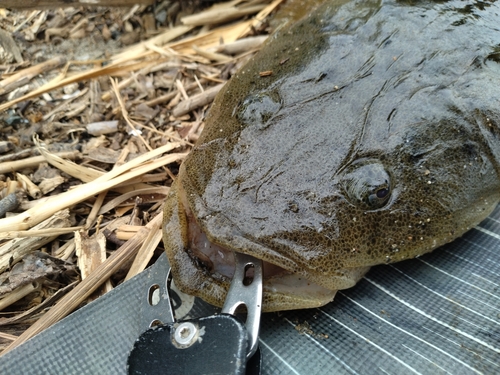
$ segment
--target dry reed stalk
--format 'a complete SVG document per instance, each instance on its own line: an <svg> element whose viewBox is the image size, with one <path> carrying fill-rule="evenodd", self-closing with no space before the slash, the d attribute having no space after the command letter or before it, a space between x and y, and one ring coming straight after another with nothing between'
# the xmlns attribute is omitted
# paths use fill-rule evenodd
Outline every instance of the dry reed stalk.
<svg viewBox="0 0 500 375"><path fill-rule="evenodd" d="M178 117L188 113L195 109L208 104L212 102L217 94L224 85L223 83L218 85L210 88L205 91L179 103L176 107L172 112L173 117Z"/></svg>
<svg viewBox="0 0 500 375"><path fill-rule="evenodd" d="M170 189L171 188L165 187L148 187L150 188L136 190L125 193L113 199L108 202L99 210L98 214L101 215L105 213L110 211L122 203L126 201L135 196L151 194L167 195Z"/></svg>
<svg viewBox="0 0 500 375"><path fill-rule="evenodd" d="M162 63L156 59L150 59L142 61L136 60L150 57L155 53L152 49L165 41L169 41L190 31L193 26L181 26L172 29L163 34L145 42L142 42L114 56L111 63L106 66L92 69L66 77L63 74L39 88L19 97L0 105L0 112L5 110L16 104L72 83L83 81L105 75L112 76L138 70ZM283 0L276 0L259 12L252 20L241 22L237 24L218 28L204 34L185 39L179 42L171 43L167 44L165 48L174 50L178 55L177 57L186 56L195 56L197 52L192 49L192 45L196 45L201 48L205 49L219 45L222 39L225 43L230 43L247 35L265 19ZM148 43L151 48L148 48ZM105 96L106 99L110 97Z"/></svg>
<svg viewBox="0 0 500 375"><path fill-rule="evenodd" d="M31 147L30 149L26 149L0 156L0 165L5 162L18 160L26 158L32 155L33 154L33 150Z"/></svg>
<svg viewBox="0 0 500 375"><path fill-rule="evenodd" d="M57 234L45 237L39 236L33 237L25 236L21 238L15 238L6 242L0 246L0 273L4 272L4 271L27 254L39 248L57 238ZM57 210L40 221L45 220L32 228L36 231L45 229L62 228L70 227L70 216L68 208L61 210ZM9 230L6 227L4 232ZM7 220L12 218L7 218L2 220Z"/></svg>
<svg viewBox="0 0 500 375"><path fill-rule="evenodd" d="M237 40L244 30L248 33L252 26L252 21L245 21L234 25L219 27L203 34L185 38L179 41L166 44L163 48L167 50L170 49L176 54L175 56L180 58L183 55L187 56L196 54L191 45L196 45L199 47L209 48L219 45L221 40L227 43ZM115 55L112 59L112 64L118 64L146 57L155 54L153 46L161 46L159 42L152 40L139 43L137 46L131 47L122 53ZM170 30L175 34L183 32L187 33L186 26L179 26ZM265 11L265 9L260 12Z"/></svg>
<svg viewBox="0 0 500 375"><path fill-rule="evenodd" d="M242 33L246 30L248 30L253 21L249 20L232 25L219 27L203 34L187 38L177 42L171 43L166 46L174 51L178 54L183 55L192 55L196 53L192 48L193 44L201 48L207 49L221 44L221 39L225 43L230 43L240 38Z"/></svg>
<svg viewBox="0 0 500 375"><path fill-rule="evenodd" d="M16 173L16 174L18 181L21 181L26 191L32 198L37 199L41 198L43 196L42 192L39 188L39 187L34 184L28 177L20 173Z"/></svg>
<svg viewBox="0 0 500 375"><path fill-rule="evenodd" d="M212 52L204 50L194 45L192 47L195 52L201 56L206 57L209 61L213 61L221 63L229 63L229 62L234 60L234 58L228 56L220 53Z"/></svg>
<svg viewBox="0 0 500 375"><path fill-rule="evenodd" d="M134 205L131 205L127 206L117 207L115 210L115 215L118 217L125 215L129 211L134 209ZM127 240L131 238L133 236L118 237L118 235L116 235L116 238L120 240Z"/></svg>
<svg viewBox="0 0 500 375"><path fill-rule="evenodd" d="M60 56L51 59L44 62L25 69L21 70L14 74L0 81L0 95L4 95L17 88L25 85L35 77L40 74L51 70L57 68L62 65L66 64L67 60L64 56Z"/></svg>
<svg viewBox="0 0 500 375"><path fill-rule="evenodd" d="M152 151L152 149L148 142L142 137L141 133L135 128L143 125L139 123L130 119L128 112L118 89L116 80L110 78L114 93L117 100L121 109L122 116L127 123L132 130L133 128L134 135L138 137L149 151Z"/></svg>
<svg viewBox="0 0 500 375"><path fill-rule="evenodd" d="M40 147L40 143L35 138L35 143L41 153L51 165L68 174L85 182L90 182L102 177L103 175L107 174L109 179L120 174L124 167L125 163L122 164L116 163L117 166L110 172L107 173L79 165L70 161L63 159L56 154L52 154L42 147ZM165 153L189 143L184 141L177 142L170 142L161 147L144 154L126 164L132 168L157 156L163 153ZM148 185L144 185L145 188L151 187ZM112 171L113 174L109 175ZM123 168L119 171L117 170Z"/></svg>
<svg viewBox="0 0 500 375"><path fill-rule="evenodd" d="M137 72L134 72L134 74L127 78L122 79L117 85L118 89L120 90L130 86L130 85L134 84L137 75L144 75L166 68L175 66L179 66L180 64L169 61L165 61L167 62L151 65L150 65L142 69ZM109 90L101 95L101 100L108 102L112 97L114 90Z"/></svg>
<svg viewBox="0 0 500 375"><path fill-rule="evenodd" d="M52 305L76 285L80 281L75 281L70 284L62 288L39 304L35 306L28 310L9 318L0 318L0 326L5 326L14 324L22 322L37 314L41 312Z"/></svg>
<svg viewBox="0 0 500 375"><path fill-rule="evenodd" d="M151 107L153 107L160 104L168 101L172 99L177 95L178 91L174 89L174 91L150 100L150 101L145 102L145 104ZM196 82L193 82L185 86L185 90L189 91L194 89L198 86ZM208 78L204 78L207 80L213 79L215 77L206 77ZM204 83L204 81L202 78L202 82Z"/></svg>
<svg viewBox="0 0 500 375"><path fill-rule="evenodd" d="M20 238L41 237L39 238L46 237L55 237L66 234L71 233L85 228L80 226L76 227L72 227L68 226L63 228L51 228L41 229L37 230L35 229L16 231L0 232L0 239L13 239Z"/></svg>
<svg viewBox="0 0 500 375"><path fill-rule="evenodd" d="M76 254L78 258L77 265L80 270L82 280L84 280L106 260L106 238L102 232L96 232L90 237L86 231L77 231L75 234L75 238ZM107 293L113 289L112 285L109 279L105 283L103 294ZM92 299L98 298L95 295Z"/></svg>
<svg viewBox="0 0 500 375"><path fill-rule="evenodd" d="M275 0L262 10L253 18L242 32L237 39L243 38L249 34L253 29L258 28L263 21L269 16L271 12L275 10L280 4L284 2L284 0Z"/></svg>
<svg viewBox="0 0 500 375"><path fill-rule="evenodd" d="M220 24L234 20L260 11L267 5L263 4L238 7L236 3L240 3L240 1L233 1L226 3L216 4L207 10L181 18L181 22L185 25L192 26L200 26Z"/></svg>
<svg viewBox="0 0 500 375"><path fill-rule="evenodd" d="M5 191L5 195L9 195L15 193L19 191L21 185L20 185L19 181L11 180L8 178L6 183L7 185Z"/></svg>
<svg viewBox="0 0 500 375"><path fill-rule="evenodd" d="M89 296L124 264L134 256L152 229L158 227L161 223L163 215L160 212L156 217L137 233L133 238L118 249L92 273L69 293L67 294L48 312L22 334L4 350L3 354L11 350L52 325L70 313L75 309Z"/></svg>
<svg viewBox="0 0 500 375"><path fill-rule="evenodd" d="M29 294L37 291L41 290L41 285L37 283L29 283L19 287L15 289L11 292L5 295L6 296L0 299L0 312L7 307L23 298Z"/></svg>
<svg viewBox="0 0 500 375"><path fill-rule="evenodd" d="M11 341L12 341L16 340L18 336L17 336L2 332L0 332L0 338L5 339Z"/></svg>
<svg viewBox="0 0 500 375"><path fill-rule="evenodd" d="M15 161L11 161L0 163L0 174L11 173L24 168L32 168L36 167L41 163L46 161L45 157L43 156L38 156L19 160ZM51 154L58 157L63 158L71 159L75 159L81 154L77 151L72 151L68 152L63 152Z"/></svg>
<svg viewBox="0 0 500 375"><path fill-rule="evenodd" d="M39 148L45 161L67 174L84 182L91 182L105 174L105 172L100 171L80 165L68 160L64 159L58 154L49 153L43 148ZM124 194L130 191L139 189L150 188L150 186L141 182L148 180L140 176L112 187L110 190ZM188 142L181 142L176 145L178 145L189 144ZM117 162L116 165L120 165L122 163ZM171 144L174 145L173 141Z"/></svg>
<svg viewBox="0 0 500 375"><path fill-rule="evenodd" d="M134 261L131 266L125 280L127 280L133 277L141 272L146 268L152 257L162 238L161 222L159 221L157 227L151 229L148 235L140 249L135 257Z"/></svg>
<svg viewBox="0 0 500 375"><path fill-rule="evenodd" d="M230 55L234 55L257 49L266 41L268 37L267 35L262 35L264 36L259 36L243 38L230 43L227 43L211 48L216 52L222 53Z"/></svg>
<svg viewBox="0 0 500 375"><path fill-rule="evenodd" d="M134 232L134 234L140 230L143 226L139 225L123 225L117 228L117 230L121 231L130 232Z"/></svg>
<svg viewBox="0 0 500 375"><path fill-rule="evenodd" d="M117 239L124 241L127 241L131 239L136 234L133 232L127 232L117 231L115 234ZM134 208L132 206L128 208L130 209ZM124 209L125 209L125 207L121 208Z"/></svg>
<svg viewBox="0 0 500 375"><path fill-rule="evenodd" d="M135 71L150 65L155 62L149 61L142 61L138 62L133 62L129 64L121 65L113 65L111 64L104 67L96 68L80 73L75 74L65 78L64 75L58 77L36 89L24 95L0 105L0 112L5 110L16 104L38 96L61 87L74 83L99 77L105 75L111 76L118 73L122 74L129 71Z"/></svg>
<svg viewBox="0 0 500 375"><path fill-rule="evenodd" d="M179 160L184 157L184 154L170 154L154 160L150 160L156 157L175 148L179 144L168 144L157 149L140 156L121 166L116 168L92 181L86 184L78 186L72 190L60 194L56 196L51 197L42 204L38 204L32 208L16 216L2 219L0 219L0 233L8 231L25 230L39 223L56 212L81 202L103 191L111 189L112 187L163 166Z"/></svg>
<svg viewBox="0 0 500 375"><path fill-rule="evenodd" d="M54 190L66 181L64 177L60 176L55 176L51 178L44 179L40 182L38 186L42 194L43 195L44 195Z"/></svg>
<svg viewBox="0 0 500 375"><path fill-rule="evenodd" d="M75 234L75 239L76 255L78 258L77 265L80 270L82 280L83 280L106 259L106 239L101 232L96 232L95 236L90 236L89 238L87 231L77 231Z"/></svg>
<svg viewBox="0 0 500 375"><path fill-rule="evenodd" d="M75 242L74 238L73 238L60 247L54 252L53 251L53 256L62 260L67 261L73 254L75 250ZM80 230L78 229L83 229L85 228L80 228L76 229L75 227L75 231Z"/></svg>
<svg viewBox="0 0 500 375"><path fill-rule="evenodd" d="M96 200L92 206L91 212L89 214L86 221L85 228L86 230L90 229L95 222L102 206L105 198L107 194L107 191L102 191L98 196Z"/></svg>
<svg viewBox="0 0 500 375"><path fill-rule="evenodd" d="M147 46L160 46L165 44L181 36L186 34L191 31L195 27L191 26L176 26L156 36L132 46L127 48L123 51L113 56L111 60L114 63L118 64L118 63L130 61L132 59L142 58L144 53L148 52Z"/></svg>

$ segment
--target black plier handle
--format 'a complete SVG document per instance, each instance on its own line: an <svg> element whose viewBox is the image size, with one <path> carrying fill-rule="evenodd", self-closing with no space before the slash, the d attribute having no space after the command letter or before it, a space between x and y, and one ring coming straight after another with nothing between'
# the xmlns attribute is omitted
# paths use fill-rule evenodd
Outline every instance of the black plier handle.
<svg viewBox="0 0 500 375"><path fill-rule="evenodd" d="M235 253L235 272L221 314L175 322L171 313L172 321L149 328L138 338L128 358L128 375L166 375L173 374L178 375L189 374L252 375L260 373L260 352L257 353L262 299L262 261L245 254ZM242 323L236 316L237 308L245 306L247 313L246 322Z"/></svg>

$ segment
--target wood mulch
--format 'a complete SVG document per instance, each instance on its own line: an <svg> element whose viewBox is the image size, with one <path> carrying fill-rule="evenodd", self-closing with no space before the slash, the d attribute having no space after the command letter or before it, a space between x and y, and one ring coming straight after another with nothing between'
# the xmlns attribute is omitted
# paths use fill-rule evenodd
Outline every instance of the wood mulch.
<svg viewBox="0 0 500 375"><path fill-rule="evenodd" d="M11 349L83 305L143 270L161 254L161 217L162 203L182 161L203 129L205 116L211 102L224 83L257 51L269 30L266 19L283 0L237 0L221 2L165 0L156 2L155 6L136 6L125 8L72 8L17 11L0 8L0 350Z"/></svg>

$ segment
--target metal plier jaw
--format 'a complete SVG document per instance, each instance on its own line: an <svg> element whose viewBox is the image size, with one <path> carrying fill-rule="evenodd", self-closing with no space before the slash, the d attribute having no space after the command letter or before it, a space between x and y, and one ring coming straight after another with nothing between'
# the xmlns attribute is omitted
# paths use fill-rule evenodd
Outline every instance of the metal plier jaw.
<svg viewBox="0 0 500 375"><path fill-rule="evenodd" d="M170 302L162 308L170 309L169 316L171 320L153 326L140 335L128 357L128 375L149 375L190 374L251 375L260 374L260 352L257 352L263 290L262 283L263 274L262 261L246 254L235 253L235 272L224 305L220 314L176 322ZM246 307L246 320L243 324L236 314L239 307ZM164 296L163 300L170 301L169 296ZM149 322L158 322L151 316ZM167 286L165 293L169 294Z"/></svg>

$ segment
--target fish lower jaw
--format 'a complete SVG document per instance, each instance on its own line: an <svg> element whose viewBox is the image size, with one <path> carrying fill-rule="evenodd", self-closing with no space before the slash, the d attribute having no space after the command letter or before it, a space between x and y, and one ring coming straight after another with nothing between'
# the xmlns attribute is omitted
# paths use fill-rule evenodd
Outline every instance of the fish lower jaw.
<svg viewBox="0 0 500 375"><path fill-rule="evenodd" d="M285 275L263 278L263 291L262 312L268 312L301 309L320 307L332 301L336 293L336 290L331 290L311 282L297 274L290 273ZM177 269L178 275L173 271L177 286L185 293L193 295L201 298L207 302L217 306L222 307L224 303L232 278L220 274L216 272L212 272L199 263L199 259L193 259L192 255L184 254L192 261L181 263ZM263 266L270 265L266 262L263 262ZM189 275L189 277L184 277L181 275Z"/></svg>
<svg viewBox="0 0 500 375"><path fill-rule="evenodd" d="M264 296L263 307L264 311L273 311L316 307L321 306L333 300L337 290L331 290L312 282L301 275L289 271L271 263L263 261L263 286ZM213 297L226 294L214 291L224 289L226 293L235 270L235 252L231 249L221 246L210 241L193 218L188 213L188 234L189 242L187 253L200 272L204 275L203 287L199 287L194 293L206 300L217 305L222 305L224 301ZM186 287L191 288L189 292L193 293L192 285Z"/></svg>

